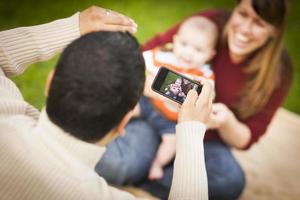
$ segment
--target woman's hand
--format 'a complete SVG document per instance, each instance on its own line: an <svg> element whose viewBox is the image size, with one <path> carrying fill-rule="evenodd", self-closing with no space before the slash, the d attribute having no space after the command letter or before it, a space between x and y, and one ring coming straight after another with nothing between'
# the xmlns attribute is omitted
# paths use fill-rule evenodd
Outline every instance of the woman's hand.
<svg viewBox="0 0 300 200"><path fill-rule="evenodd" d="M234 117L234 115L232 112L225 104L221 103L214 103L212 106L212 111L210 115L208 120L207 125L209 129L218 129L225 125L229 122L230 118Z"/></svg>
<svg viewBox="0 0 300 200"><path fill-rule="evenodd" d="M212 105L212 111L207 122L207 125L208 129L218 129L219 134L220 136L226 144L230 146L238 149L242 149L247 145L249 141L251 136L251 132L247 125L241 122L237 119L233 113L225 104L221 103L216 103Z"/></svg>
<svg viewBox="0 0 300 200"><path fill-rule="evenodd" d="M79 24L80 34L83 35L90 32L97 31L123 31L123 32L127 31L133 34L136 33L137 29L137 24L130 18L117 12L95 6L92 6L87 9L81 12L80 15L79 20Z"/></svg>
<svg viewBox="0 0 300 200"><path fill-rule="evenodd" d="M202 90L199 96L198 96L197 92L193 89L188 92L187 97L181 107L178 117L178 122L193 121L199 121L205 123L206 123L210 114L212 109L213 93L213 88L209 82L205 80L202 81L203 86Z"/></svg>

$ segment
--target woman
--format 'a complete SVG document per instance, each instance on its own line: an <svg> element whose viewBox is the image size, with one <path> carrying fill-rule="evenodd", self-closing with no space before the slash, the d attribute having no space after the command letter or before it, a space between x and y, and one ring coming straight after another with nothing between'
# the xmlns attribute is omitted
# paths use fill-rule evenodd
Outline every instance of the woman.
<svg viewBox="0 0 300 200"><path fill-rule="evenodd" d="M282 39L287 13L286 0L239 0L230 17L226 11L220 10L212 10L195 14L207 17L214 21L217 25L221 34L217 48L217 53L212 63L216 77L216 98L209 124L209 130L206 134L205 147L206 164L210 199L237 199L245 187L245 177L243 171L231 153L230 148L243 149L248 149L264 134L275 112L284 100L291 82L291 63L282 46ZM145 181L141 184L143 188L162 198L166 198L172 176L172 166L166 169L164 179L155 182ZM171 42L180 25L178 24L165 33L156 36L144 45L144 50L146 50ZM142 144L146 140L144 136L138 143ZM133 179L129 176L125 183ZM136 133L134 140L138 140Z"/></svg>

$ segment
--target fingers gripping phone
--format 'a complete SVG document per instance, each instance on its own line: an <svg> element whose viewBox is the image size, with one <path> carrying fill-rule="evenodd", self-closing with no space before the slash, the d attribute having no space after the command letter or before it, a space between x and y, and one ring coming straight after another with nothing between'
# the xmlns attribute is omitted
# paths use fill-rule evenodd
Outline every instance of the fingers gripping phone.
<svg viewBox="0 0 300 200"><path fill-rule="evenodd" d="M194 89L196 90L198 94L200 94L202 89L202 85L184 76L165 67L160 67L160 68L151 86L152 90L180 104L182 104L186 98L187 94L190 89Z"/></svg>

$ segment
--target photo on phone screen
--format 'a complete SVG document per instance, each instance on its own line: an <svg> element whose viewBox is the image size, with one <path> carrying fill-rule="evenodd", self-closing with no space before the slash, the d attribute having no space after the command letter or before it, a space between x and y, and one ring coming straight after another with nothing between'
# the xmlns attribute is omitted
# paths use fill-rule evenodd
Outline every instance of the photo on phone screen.
<svg viewBox="0 0 300 200"><path fill-rule="evenodd" d="M152 84L152 90L181 104L183 103L186 98L187 94L190 89L195 88L198 94L200 94L202 87L202 85L178 73L170 70L164 67L160 67L160 68Z"/></svg>

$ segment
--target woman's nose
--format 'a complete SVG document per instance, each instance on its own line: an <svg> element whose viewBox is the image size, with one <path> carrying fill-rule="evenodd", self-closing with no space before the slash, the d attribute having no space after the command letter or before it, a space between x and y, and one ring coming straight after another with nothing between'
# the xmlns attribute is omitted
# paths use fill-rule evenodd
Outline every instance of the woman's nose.
<svg viewBox="0 0 300 200"><path fill-rule="evenodd" d="M247 34L251 33L252 28L253 24L252 20L251 19L247 19L243 21L240 25L240 31L245 34Z"/></svg>

